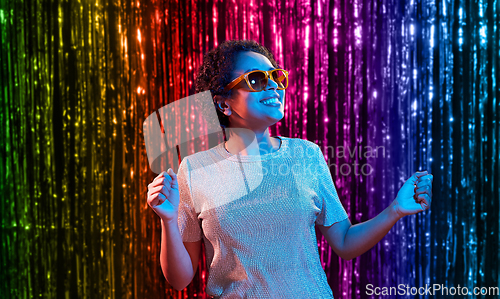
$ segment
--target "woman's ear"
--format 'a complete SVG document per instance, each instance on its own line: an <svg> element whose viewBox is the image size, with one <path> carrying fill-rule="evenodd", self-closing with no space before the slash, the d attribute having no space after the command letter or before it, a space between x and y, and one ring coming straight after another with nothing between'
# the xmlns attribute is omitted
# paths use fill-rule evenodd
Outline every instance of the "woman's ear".
<svg viewBox="0 0 500 299"><path fill-rule="evenodd" d="M215 95L217 96L214 96L214 101L216 104L216 108L221 112L227 116L231 115L231 108L227 102L228 101L219 95Z"/></svg>

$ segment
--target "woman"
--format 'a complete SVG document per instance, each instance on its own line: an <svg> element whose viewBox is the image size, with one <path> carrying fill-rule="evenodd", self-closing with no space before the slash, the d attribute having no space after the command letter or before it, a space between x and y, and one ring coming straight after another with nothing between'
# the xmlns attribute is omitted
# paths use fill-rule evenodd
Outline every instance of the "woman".
<svg viewBox="0 0 500 299"><path fill-rule="evenodd" d="M197 269L201 242L204 241L208 267L207 294L216 298L334 298L319 260L315 231L316 224L339 257L349 260L362 254L379 242L400 218L430 208L432 193L432 175L422 172L416 173L403 185L393 203L376 217L363 223L352 225L339 199L327 165L319 147L310 141L280 136L271 137L268 128L284 117L285 92L288 82L287 72L281 69L267 49L253 41L227 41L205 55L203 64L197 78L197 92L208 90L214 95L214 102L221 124L225 129L225 142L210 149L184 158L176 175L171 169L158 175L149 186L148 204L162 220L161 266L167 280L176 290L182 290L191 282Z"/></svg>

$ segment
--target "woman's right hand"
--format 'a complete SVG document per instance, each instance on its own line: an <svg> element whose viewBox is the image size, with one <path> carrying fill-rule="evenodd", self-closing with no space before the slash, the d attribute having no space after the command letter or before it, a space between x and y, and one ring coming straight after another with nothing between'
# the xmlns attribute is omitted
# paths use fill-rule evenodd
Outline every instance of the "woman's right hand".
<svg viewBox="0 0 500 299"><path fill-rule="evenodd" d="M179 202L179 188L176 174L170 167L166 172L164 171L157 176L148 186L148 192L147 203L160 218L165 222L169 222L175 219L176 220L178 216Z"/></svg>

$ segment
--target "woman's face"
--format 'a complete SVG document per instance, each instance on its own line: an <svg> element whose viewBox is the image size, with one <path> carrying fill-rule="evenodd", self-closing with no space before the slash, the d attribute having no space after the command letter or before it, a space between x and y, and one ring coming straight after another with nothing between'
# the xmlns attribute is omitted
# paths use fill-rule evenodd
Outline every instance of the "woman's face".
<svg viewBox="0 0 500 299"><path fill-rule="evenodd" d="M231 127L240 128L246 128L254 130L264 131L270 126L281 120L284 116L284 107L285 91L277 89L277 83L269 79L265 89L259 92L253 92L249 89L245 80L243 80L233 88L233 97L225 103L230 107L231 114L229 116ZM275 68L266 56L252 51L239 53L237 57L231 80L237 78L243 74L253 70L263 70L267 71ZM279 105L273 104L267 105L261 102L272 97L276 97L279 101Z"/></svg>

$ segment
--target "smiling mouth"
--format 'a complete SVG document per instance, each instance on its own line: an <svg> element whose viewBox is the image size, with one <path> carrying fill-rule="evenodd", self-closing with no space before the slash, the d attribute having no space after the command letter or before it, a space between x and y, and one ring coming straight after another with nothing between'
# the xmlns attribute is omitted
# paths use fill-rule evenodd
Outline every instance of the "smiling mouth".
<svg viewBox="0 0 500 299"><path fill-rule="evenodd" d="M277 106L281 105L281 102L278 97L272 97L259 101L265 105L272 106Z"/></svg>

